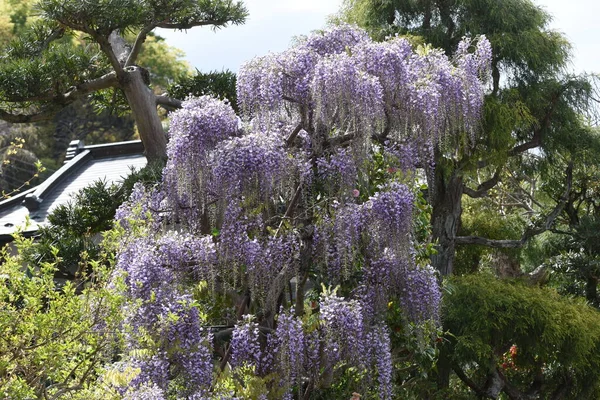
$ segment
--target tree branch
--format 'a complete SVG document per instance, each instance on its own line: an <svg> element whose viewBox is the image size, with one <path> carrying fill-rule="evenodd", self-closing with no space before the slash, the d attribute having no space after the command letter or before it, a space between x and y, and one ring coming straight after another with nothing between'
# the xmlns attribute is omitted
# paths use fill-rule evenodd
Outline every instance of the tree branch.
<svg viewBox="0 0 600 400"><path fill-rule="evenodd" d="M23 98L14 97L2 99L2 102L9 103L49 102L53 102L62 105L68 104L81 97L86 94L99 90L118 86L118 81L115 73L111 72L100 77L69 88L69 91L64 94L51 94L35 96Z"/></svg>
<svg viewBox="0 0 600 400"><path fill-rule="evenodd" d="M132 49L128 56L126 61L123 67L128 67L134 65L145 41L149 32L150 32L156 27L155 22L144 27L138 34Z"/></svg>
<svg viewBox="0 0 600 400"><path fill-rule="evenodd" d="M302 129L302 123L299 123L296 127L288 137L285 142L285 146L288 147L290 147L293 143L295 139L299 133Z"/></svg>
<svg viewBox="0 0 600 400"><path fill-rule="evenodd" d="M186 30L190 29L194 27L202 26L206 26L210 25L219 26L227 24L230 20L204 20L202 21L180 22L171 22L165 21L157 23L156 26L157 27L165 29Z"/></svg>
<svg viewBox="0 0 600 400"><path fill-rule="evenodd" d="M56 114L60 110L56 107L46 110L33 114L12 114L0 109L0 119L12 123L28 123L44 121L51 120Z"/></svg>
<svg viewBox="0 0 600 400"><path fill-rule="evenodd" d="M534 130L533 138L529 141L516 146L509 151L509 156L513 156L524 152L531 149L538 147L542 144L542 134L545 129L550 125L550 120L554 112L559 99L564 89L562 89L553 95L548 110L545 115L538 128Z"/></svg>
<svg viewBox="0 0 600 400"><path fill-rule="evenodd" d="M92 38L99 44L101 49L107 57L111 65L119 78L126 76L124 70L118 58L113 50L112 46L108 39L96 33L92 33Z"/></svg>
<svg viewBox="0 0 600 400"><path fill-rule="evenodd" d="M47 49L51 42L60 38L64 35L65 29L64 27L60 26L56 27L58 28L53 29L51 33L44 40L41 44L40 49L40 54L43 50Z"/></svg>
<svg viewBox="0 0 600 400"><path fill-rule="evenodd" d="M481 245L489 247L498 248L518 248L522 247L525 243L521 239L517 240L502 240L490 239L482 237L476 236L457 236L455 239L455 245Z"/></svg>
<svg viewBox="0 0 600 400"><path fill-rule="evenodd" d="M274 236L277 237L279 232L282 227L285 220L290 218L292 215L300 198L300 197L302 190L302 184L299 184L288 206L284 215L281 220L276 232Z"/></svg>
<svg viewBox="0 0 600 400"><path fill-rule="evenodd" d="M566 186L565 191L557 203L554 209L549 213L544 222L544 223L539 226L527 229L519 240L497 240L476 236L459 236L454 239L456 245L476 244L496 248L519 248L526 244L529 239L546 231L551 229L558 215L563 211L569 196L572 186L573 162L571 161L568 166L566 172Z"/></svg>
<svg viewBox="0 0 600 400"><path fill-rule="evenodd" d="M33 114L14 114L0 109L0 119L12 123L28 123L51 120L61 108L90 93L99 90L118 86L118 80L115 72L111 72L101 77L70 88L68 92L64 94L56 96L37 97L24 99L21 99L20 102L36 101L50 101L56 104L47 109ZM14 100L10 102L15 102L18 100Z"/></svg>
<svg viewBox="0 0 600 400"><path fill-rule="evenodd" d="M61 97L62 102L66 103L70 103L83 96L92 92L113 87L117 87L119 84L116 72L111 72L96 79L89 81L83 83L74 87L70 88L70 91L65 94Z"/></svg>
<svg viewBox="0 0 600 400"><path fill-rule="evenodd" d="M182 101L178 99L172 98L168 96L164 95L159 95L161 96L155 96L156 102L157 105L161 106L166 109L166 110L171 111L182 108Z"/></svg>
<svg viewBox="0 0 600 400"><path fill-rule="evenodd" d="M342 146L350 142L355 138L355 134L354 133L350 133L340 136L338 136L329 140L325 143L324 147L329 147L334 148L332 147Z"/></svg>
<svg viewBox="0 0 600 400"><path fill-rule="evenodd" d="M478 186L476 190L469 188L465 185L463 185L463 193L468 195L469 197L476 198L486 197L488 191L492 188L500 181L500 177L501 167L498 167L495 172L492 178L482 183Z"/></svg>
<svg viewBox="0 0 600 400"><path fill-rule="evenodd" d="M521 400L526 397L515 387L511 384L502 372L496 366L496 371L503 383L502 391L508 396L510 400Z"/></svg>
<svg viewBox="0 0 600 400"><path fill-rule="evenodd" d="M466 374L458 365L454 364L453 363L452 368L452 369L461 380L479 396L482 397L488 397L485 391L477 385L474 381L469 378Z"/></svg>

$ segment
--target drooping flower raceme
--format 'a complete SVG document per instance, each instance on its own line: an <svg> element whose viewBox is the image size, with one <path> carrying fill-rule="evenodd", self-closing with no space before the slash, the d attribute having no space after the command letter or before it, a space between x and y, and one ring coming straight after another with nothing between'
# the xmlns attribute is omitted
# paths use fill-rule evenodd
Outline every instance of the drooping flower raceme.
<svg viewBox="0 0 600 400"><path fill-rule="evenodd" d="M287 171L287 156L280 138L272 133L258 132L221 142L213 152L212 159L214 164L213 171L215 179L219 184L219 189L226 198L238 196L242 193L252 194L262 199L269 196L277 185L281 184Z"/></svg>
<svg viewBox="0 0 600 400"><path fill-rule="evenodd" d="M321 56L326 56L345 52L361 43L370 41L368 34L363 30L348 24L339 24L324 31L320 34L312 35L302 44L306 47L314 51Z"/></svg>
<svg viewBox="0 0 600 400"><path fill-rule="evenodd" d="M280 385L289 389L296 385L301 384L304 370L306 340L301 320L285 312L281 312L278 317L276 330L273 339L273 346L272 350L275 358L273 367L281 375Z"/></svg>
<svg viewBox="0 0 600 400"><path fill-rule="evenodd" d="M334 294L323 295L320 302L321 304L320 319L323 329L324 341L324 351L327 355L327 362L334 364L342 360L346 361L356 366L361 365L365 362L364 356L365 354L365 327L363 323L363 316L361 304L355 300L347 300Z"/></svg>
<svg viewBox="0 0 600 400"><path fill-rule="evenodd" d="M171 115L170 135L167 150L168 161L163 173L163 187L176 215L183 215L186 222L197 225L201 219L207 203L214 200L211 171L209 167L209 154L219 142L239 134L239 121L230 105L208 96L203 96L198 98L192 98L184 102L181 109Z"/></svg>
<svg viewBox="0 0 600 400"><path fill-rule="evenodd" d="M406 269L405 278L401 285L400 297L402 302L404 312L406 313L409 320L416 323L420 323L431 320L439 322L441 301L442 296L435 271L431 266L423 266L413 265Z"/></svg>
<svg viewBox="0 0 600 400"><path fill-rule="evenodd" d="M260 342L260 331L257 323L249 319L247 315L245 323L237 324L235 327L232 334L232 339L230 344L231 348L231 354L230 363L233 368L240 367L245 365L254 366L257 370L261 368L261 360L262 356Z"/></svg>
<svg viewBox="0 0 600 400"><path fill-rule="evenodd" d="M383 89L379 80L374 76L366 73L360 64L358 58L342 53L321 59L316 66L311 84L311 94L314 102L318 121L326 126L336 126L343 131L349 130L357 135L363 135L362 140L355 141L364 145L369 142L371 134L375 132L377 127L383 126L384 112L384 106Z"/></svg>
<svg viewBox="0 0 600 400"><path fill-rule="evenodd" d="M202 238L198 239L190 235L170 232L156 240L151 236L143 237L131 242L119 256L117 262L117 271L125 274L126 293L131 300L126 309L126 323L131 329L126 338L133 349L139 347L148 349L148 343L152 343L149 349L155 352L145 356L134 356L134 363L142 370L132 383L133 388L144 385L155 385L163 390L167 389L172 369L180 369L187 382L187 394L208 389L212 381L212 363L211 336L200 328L199 313L190 295L185 293L184 279L194 272L192 265L212 263L214 248Z"/></svg>

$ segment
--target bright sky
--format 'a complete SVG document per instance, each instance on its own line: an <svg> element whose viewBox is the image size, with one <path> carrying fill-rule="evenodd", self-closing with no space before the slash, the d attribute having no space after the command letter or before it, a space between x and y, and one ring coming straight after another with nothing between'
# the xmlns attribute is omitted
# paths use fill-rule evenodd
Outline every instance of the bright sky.
<svg viewBox="0 0 600 400"><path fill-rule="evenodd" d="M284 50L289 47L294 36L302 35L325 26L327 17L339 10L343 0L244 0L250 14L245 25L224 28L216 32L204 27L198 27L186 32L175 32L161 29L158 33L167 39L168 43L185 51L189 64L203 72L226 69L236 72L242 63L256 56ZM596 0L533 0L554 16L552 28L562 32L573 45L573 71L578 72L600 72L600 24L598 18L600 14L600 2Z"/></svg>

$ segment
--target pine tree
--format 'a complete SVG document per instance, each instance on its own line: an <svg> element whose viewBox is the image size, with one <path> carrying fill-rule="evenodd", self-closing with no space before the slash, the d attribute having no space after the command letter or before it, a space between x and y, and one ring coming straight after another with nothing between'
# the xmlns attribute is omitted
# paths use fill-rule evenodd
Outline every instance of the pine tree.
<svg viewBox="0 0 600 400"><path fill-rule="evenodd" d="M27 30L6 47L0 60L0 118L9 122L35 122L51 118L61 109L79 99L98 92L115 91L117 96L124 96L135 120L148 160L162 159L166 157L166 138L157 110L157 104L166 108L177 108L182 103L177 99L156 95L149 89L150 73L144 67L136 64L141 50L149 34L156 28L175 29L189 29L199 26L210 26L214 29L244 22L248 12L242 3L231 0L157 0L153 1L119 0L78 1L40 0L37 5L41 17ZM74 35L90 42L86 47L75 46L71 40ZM131 44L124 39L124 35L129 32L135 33L135 41Z"/></svg>

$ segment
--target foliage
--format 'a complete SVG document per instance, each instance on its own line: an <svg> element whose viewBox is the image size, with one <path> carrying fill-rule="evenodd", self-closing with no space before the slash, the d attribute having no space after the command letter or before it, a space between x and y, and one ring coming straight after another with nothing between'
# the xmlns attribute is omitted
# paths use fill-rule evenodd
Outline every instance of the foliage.
<svg viewBox="0 0 600 400"><path fill-rule="evenodd" d="M529 286L520 281L498 280L484 274L450 278L446 285L447 293L444 299L444 326L449 332L445 346L450 350L453 367L463 381L479 394L496 398L492 393L503 391L511 397L528 395L540 398L596 398L600 389L600 381L597 372L600 337L600 314L594 309L580 301L562 297L552 289Z"/></svg>
<svg viewBox="0 0 600 400"><path fill-rule="evenodd" d="M19 192L28 186L36 183L38 179L45 169L37 158L30 152L24 149L25 140L22 138L16 138L8 147L4 149L0 171L0 186L2 189L2 197L7 198Z"/></svg>
<svg viewBox="0 0 600 400"><path fill-rule="evenodd" d="M176 82L171 85L168 90L169 95L173 97L183 99L189 96L193 96L197 97L205 95L209 95L222 100L227 99L236 112L239 112L237 99L236 86L236 74L228 70L219 72L215 71L204 73L196 70L196 74L192 76L185 75L178 78Z"/></svg>
<svg viewBox="0 0 600 400"><path fill-rule="evenodd" d="M460 234L467 236L479 236L499 240L505 239L512 240L519 240L522 233L527 227L529 222L526 214L520 209L507 208L503 210L504 214L500 220L497 215L498 211L495 204L483 199L468 199L463 200L464 213L461 222ZM518 275L521 271L519 266L520 254L520 249L496 249L485 246L463 246L457 249L455 273L459 275L467 273L474 273L488 268L495 271L498 275L503 276L514 274ZM511 271L507 270L502 261L507 261L518 265ZM490 197L502 195L504 191L494 190L489 193Z"/></svg>
<svg viewBox="0 0 600 400"><path fill-rule="evenodd" d="M0 46L6 45L9 41L22 32L26 25L26 22L31 11L33 0L2 0L0 3L1 18L0 16Z"/></svg>
<svg viewBox="0 0 600 400"><path fill-rule="evenodd" d="M92 260L97 260L101 253L99 233L111 228L116 209L123 201L117 186L108 184L102 181L98 181L80 190L71 201L56 208L48 216L49 225L41 227L36 243L28 247L24 254L25 259L36 265L53 261L57 277L72 279L79 278L90 271L81 270L86 264L81 265L81 254L85 253ZM60 258L55 260L55 252L59 252Z"/></svg>
<svg viewBox="0 0 600 400"><path fill-rule="evenodd" d="M119 322L121 299L105 286L110 273L102 261L105 254L95 260L81 259L81 264L89 263L91 275L87 276L86 284L80 286L77 282L65 281L59 282L54 279L59 252L53 248L54 259L37 264L29 263L19 255L10 255L6 247L2 252L3 261L0 265L0 329L2 336L0 343L0 397L14 399L37 398L57 399L82 390L97 380L103 364L111 360L120 340L115 328ZM32 245L31 239L23 239L17 235L15 239L16 248L19 254L26 253Z"/></svg>

